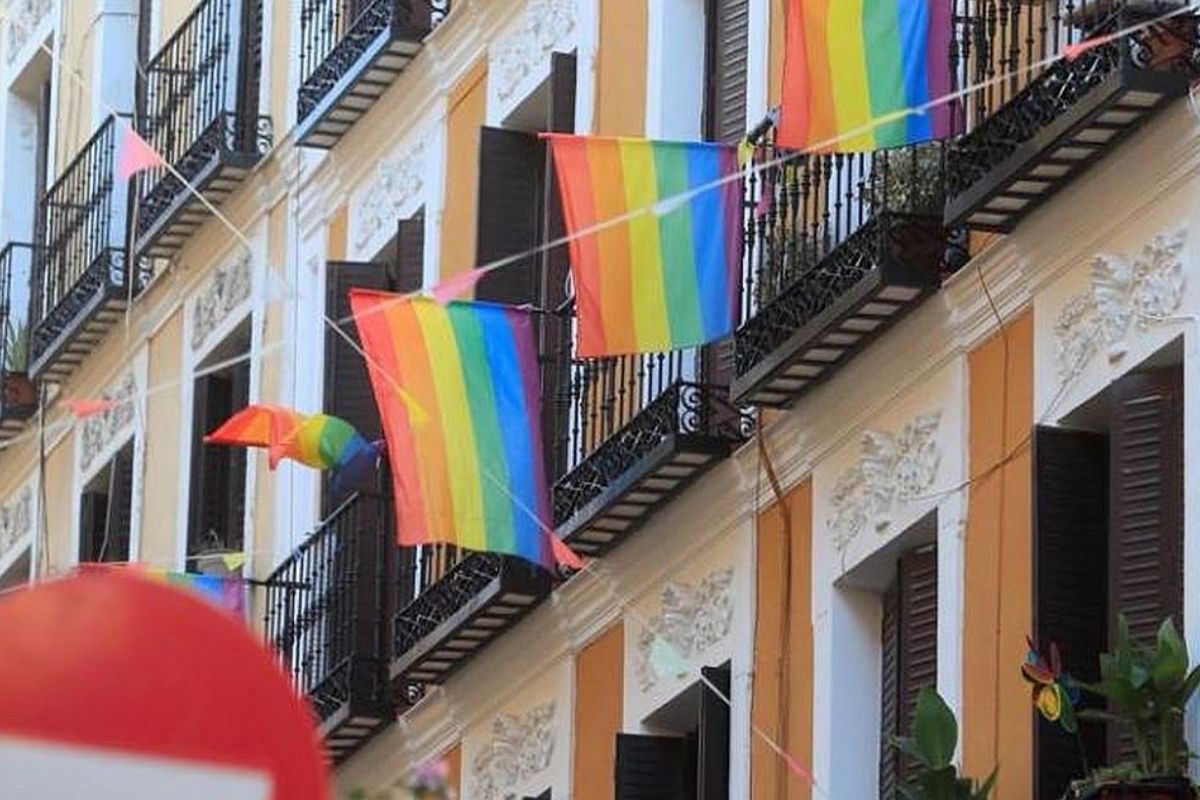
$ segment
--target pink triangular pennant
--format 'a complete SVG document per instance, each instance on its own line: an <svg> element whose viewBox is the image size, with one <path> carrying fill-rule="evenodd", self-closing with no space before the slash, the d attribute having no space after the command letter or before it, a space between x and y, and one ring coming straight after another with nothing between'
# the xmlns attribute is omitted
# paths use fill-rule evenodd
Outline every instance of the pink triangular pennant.
<svg viewBox="0 0 1200 800"><path fill-rule="evenodd" d="M108 411L120 404L117 400L109 399L69 399L64 402L65 408L78 419L85 419Z"/></svg>
<svg viewBox="0 0 1200 800"><path fill-rule="evenodd" d="M120 180L126 181L137 173L164 163L158 153L141 137L130 127L126 127L123 139L121 143L119 158L117 166L117 175Z"/></svg>
<svg viewBox="0 0 1200 800"><path fill-rule="evenodd" d="M443 305L461 297L474 289L476 285L485 273L486 269L473 269L452 277L441 282L431 290L435 300Z"/></svg>
<svg viewBox="0 0 1200 800"><path fill-rule="evenodd" d="M546 534L550 539L553 557L556 563L573 570L582 570L584 565L579 556L564 542L553 532L547 532Z"/></svg>

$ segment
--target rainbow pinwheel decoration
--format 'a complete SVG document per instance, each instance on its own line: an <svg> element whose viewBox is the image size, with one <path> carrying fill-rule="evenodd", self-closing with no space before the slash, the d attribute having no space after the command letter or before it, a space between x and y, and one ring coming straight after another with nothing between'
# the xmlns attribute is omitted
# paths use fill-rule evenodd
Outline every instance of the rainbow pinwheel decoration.
<svg viewBox="0 0 1200 800"><path fill-rule="evenodd" d="M1079 731L1075 710L1081 698L1079 687L1072 677L1063 671L1060 652L1056 643L1051 642L1049 646L1049 658L1035 646L1032 640L1027 637L1029 649L1026 660L1022 665L1022 675L1032 686L1032 698L1036 707L1046 720L1059 723L1066 732L1074 734Z"/></svg>
<svg viewBox="0 0 1200 800"><path fill-rule="evenodd" d="M305 415L288 408L268 405L250 405L240 411L203 439L206 444L229 445L264 448L268 450L269 466L273 471L281 460L289 459L313 468L332 472L334 495L356 490L374 491L377 465L383 449L383 442L370 442L345 420L323 413Z"/></svg>

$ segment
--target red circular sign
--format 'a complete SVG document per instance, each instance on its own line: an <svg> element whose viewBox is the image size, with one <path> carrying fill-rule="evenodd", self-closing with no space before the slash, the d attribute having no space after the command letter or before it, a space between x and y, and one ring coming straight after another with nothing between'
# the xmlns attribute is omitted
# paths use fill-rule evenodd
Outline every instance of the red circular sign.
<svg viewBox="0 0 1200 800"><path fill-rule="evenodd" d="M48 782L20 796L37 797L67 769L125 783L124 797L141 797L135 787L166 779L175 787L210 785L223 796L285 800L327 800L330 794L328 770L321 753L311 714L261 641L240 622L188 592L116 569L91 569L67 579L47 583L0 598L0 765L7 746L9 763L22 767L0 779L0 786L19 780Z"/></svg>

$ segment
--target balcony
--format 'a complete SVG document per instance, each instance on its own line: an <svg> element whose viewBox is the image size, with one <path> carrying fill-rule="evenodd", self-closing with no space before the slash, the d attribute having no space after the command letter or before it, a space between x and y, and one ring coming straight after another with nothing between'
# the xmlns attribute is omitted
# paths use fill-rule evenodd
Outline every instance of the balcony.
<svg viewBox="0 0 1200 800"><path fill-rule="evenodd" d="M273 143L270 119L259 114L263 0L203 0L146 66L139 96L138 132L169 164L146 171L138 177L139 203L134 241L135 252L150 257L171 257L216 208L236 190Z"/></svg>
<svg viewBox="0 0 1200 800"><path fill-rule="evenodd" d="M443 683L495 639L513 627L549 595L553 587L552 576L541 568L517 558L481 553L468 555L438 576L439 569L428 556L439 552L434 548L426 548L416 575L427 576L424 587L413 600L398 611L394 623L394 654L390 674L397 692L410 695L418 685Z"/></svg>
<svg viewBox="0 0 1200 800"><path fill-rule="evenodd" d="M31 380L61 381L95 348L108 329L119 321L128 303L142 290L150 275L142 261L132 266L126 256L125 241L129 186L116 178L115 155L119 126L128 123L109 117L67 166L39 203L37 243L34 252L33 294L31 303L28 370Z"/></svg>
<svg viewBox="0 0 1200 800"><path fill-rule="evenodd" d="M743 299L743 323L735 335L735 373L731 394L737 404L785 407L837 372L856 353L896 323L939 287L948 240L941 221L944 151L940 145L926 145L871 154L804 156L790 158L765 145L755 157L768 166L749 181L744 221L747 246Z"/></svg>
<svg viewBox="0 0 1200 800"><path fill-rule="evenodd" d="M684 351L672 353L572 361L568 369L558 371L568 382L565 407L558 413L558 434L551 438L563 452L556 453L552 461L564 467L552 490L556 531L579 553L593 557L605 554L644 524L658 508L664 506L749 437L753 430L752 418L728 402L728 389L717 380L705 382L714 352Z"/></svg>
<svg viewBox="0 0 1200 800"><path fill-rule="evenodd" d="M0 378L4 392L0 396L0 443L7 442L21 430L24 422L37 410L37 388L28 375L29 338L29 293L32 285L33 263L33 246L28 244L8 243L0 252Z"/></svg>
<svg viewBox="0 0 1200 800"><path fill-rule="evenodd" d="M390 511L386 499L358 496L341 505L265 582L267 639L275 644L299 691L308 697L320 723L320 732L332 758L341 761L394 720L397 711L385 678L389 653L392 588L396 580L397 551L388 522Z"/></svg>
<svg viewBox="0 0 1200 800"><path fill-rule="evenodd" d="M325 149L332 148L379 99L421 50L425 38L450 11L451 0L303 0L300 18L300 85L297 110L297 141L302 145Z"/></svg>
<svg viewBox="0 0 1200 800"><path fill-rule="evenodd" d="M954 109L961 130L966 132L953 147L948 183L947 225L1009 233L1027 216L1142 126L1170 102L1187 94L1190 79L1196 76L1197 17L1193 12L1162 19L1165 13L1186 8L1175 0L1130 4L1104 0L1048 0L1043 3L1020 3L1013 0L983 0L955 19L956 65L960 86L988 84ZM1045 68L1038 66L1046 59L1086 40L1101 41L1070 59L1057 59ZM1107 42L1104 36L1140 24L1142 28ZM1010 80L996 81L997 75L1015 74Z"/></svg>

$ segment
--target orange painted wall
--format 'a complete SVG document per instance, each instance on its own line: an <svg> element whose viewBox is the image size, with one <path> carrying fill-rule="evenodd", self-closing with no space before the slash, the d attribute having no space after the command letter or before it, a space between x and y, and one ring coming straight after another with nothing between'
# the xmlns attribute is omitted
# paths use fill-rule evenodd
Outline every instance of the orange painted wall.
<svg viewBox="0 0 1200 800"><path fill-rule="evenodd" d="M1033 425L1033 313L1027 312L969 355L969 464L972 477L965 548L963 660L963 756L967 773L981 779L999 764L997 797L1018 798L1032 795L1032 712L1018 666L1026 652L1025 637L1032 625L1032 555L1031 458L1028 439Z"/></svg>
<svg viewBox="0 0 1200 800"><path fill-rule="evenodd" d="M451 791L451 796L456 797L461 797L462 793L462 787L461 772L462 760L461 745L455 745L452 749L446 752L443 757L447 764L448 780Z"/></svg>
<svg viewBox="0 0 1200 800"><path fill-rule="evenodd" d="M760 513L757 523L757 592L752 719L756 727L779 744L801 764L811 765L812 755L814 657L811 619L812 485L808 479L785 496L791 521L790 586L786 569L787 555L784 523L777 504ZM759 734L752 734L751 759L752 799L757 800L811 800L810 786L794 774Z"/></svg>
<svg viewBox="0 0 1200 800"><path fill-rule="evenodd" d="M615 741L617 732L621 730L623 711L624 630L622 624L618 623L583 648L576 661L576 698L574 727L575 749L573 760L574 799L579 800L614 800Z"/></svg>
<svg viewBox="0 0 1200 800"><path fill-rule="evenodd" d="M447 155L444 211L441 229L441 278L475 267L479 168L480 130L486 119L487 62L482 60L465 75L450 93L447 126Z"/></svg>
<svg viewBox="0 0 1200 800"><path fill-rule="evenodd" d="M342 205L330 221L327 242L327 259L333 261L342 261L346 259L348 240L348 209L347 205Z"/></svg>
<svg viewBox="0 0 1200 800"><path fill-rule="evenodd" d="M787 0L770 0L769 41L769 103L772 107L780 103L782 95L782 88L784 57L784 47L786 27L786 6Z"/></svg>
<svg viewBox="0 0 1200 800"><path fill-rule="evenodd" d="M648 0L601 0L599 46L596 69L597 81L595 105L595 134L641 136L645 134L648 24Z"/></svg>

